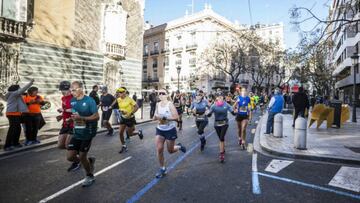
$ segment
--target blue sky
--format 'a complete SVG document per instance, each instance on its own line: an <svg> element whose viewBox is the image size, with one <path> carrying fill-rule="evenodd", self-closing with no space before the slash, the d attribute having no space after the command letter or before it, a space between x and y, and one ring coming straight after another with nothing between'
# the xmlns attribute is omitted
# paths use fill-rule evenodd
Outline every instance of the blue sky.
<svg viewBox="0 0 360 203"><path fill-rule="evenodd" d="M321 18L326 18L328 11L328 5L332 3L332 0L250 0L251 4L252 18L253 23L261 22L259 23L269 24L283 22L284 24L284 32L286 48L295 48L299 39L298 34L290 23L289 13L289 9L295 5L310 8ZM182 17L187 9L191 12L191 0L146 0L145 11L145 20L154 25L158 25L177 18ZM195 0L195 12L203 9L205 3L210 3L214 11L232 21L238 20L240 24L250 24L250 18L248 6L248 0ZM307 24L302 25L302 29L311 29L315 22L310 20Z"/></svg>

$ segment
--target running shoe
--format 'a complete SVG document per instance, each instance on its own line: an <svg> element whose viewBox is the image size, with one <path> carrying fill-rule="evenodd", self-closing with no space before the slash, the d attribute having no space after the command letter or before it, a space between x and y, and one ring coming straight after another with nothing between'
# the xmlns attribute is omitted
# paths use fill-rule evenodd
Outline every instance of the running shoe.
<svg viewBox="0 0 360 203"><path fill-rule="evenodd" d="M242 143L242 139L239 139L238 142L238 143L241 147Z"/></svg>
<svg viewBox="0 0 360 203"><path fill-rule="evenodd" d="M69 168L66 170L69 172L75 171L79 169L80 169L81 165L80 162L76 163L78 162L73 162Z"/></svg>
<svg viewBox="0 0 360 203"><path fill-rule="evenodd" d="M90 176L86 176L86 177L82 184L82 187L88 187L92 185L95 181L95 177L92 175Z"/></svg>
<svg viewBox="0 0 360 203"><path fill-rule="evenodd" d="M144 138L142 130L138 130L138 135L141 141L143 138Z"/></svg>
<svg viewBox="0 0 360 203"><path fill-rule="evenodd" d="M219 159L222 164L223 163L225 162L225 154L223 151L221 154L220 152Z"/></svg>
<svg viewBox="0 0 360 203"><path fill-rule="evenodd" d="M113 136L114 132L113 128L112 128L108 130L107 136Z"/></svg>
<svg viewBox="0 0 360 203"><path fill-rule="evenodd" d="M164 168L160 168L159 172L157 174L156 172L156 176L155 174L156 178L161 178L165 176L167 172L167 168L163 169Z"/></svg>
<svg viewBox="0 0 360 203"><path fill-rule="evenodd" d="M184 146L180 143L176 144L181 148L179 150L183 152L184 153L186 153L186 147Z"/></svg>
<svg viewBox="0 0 360 203"><path fill-rule="evenodd" d="M21 144L17 144L19 145L14 145L14 148L22 148L24 146Z"/></svg>
<svg viewBox="0 0 360 203"><path fill-rule="evenodd" d="M129 151L128 150L126 145L123 145L120 151L118 152L121 153Z"/></svg>
<svg viewBox="0 0 360 203"><path fill-rule="evenodd" d="M203 151L206 144L206 140L203 136L202 138L200 138L201 143L201 147L200 150Z"/></svg>
<svg viewBox="0 0 360 203"><path fill-rule="evenodd" d="M25 146L28 146L32 144L32 141L26 140L24 143Z"/></svg>
<svg viewBox="0 0 360 203"><path fill-rule="evenodd" d="M35 140L34 142L33 140L33 144L38 144L42 143L38 140Z"/></svg>
<svg viewBox="0 0 360 203"><path fill-rule="evenodd" d="M95 163L96 158L94 157L89 157L88 160L89 158L90 166L90 173L93 174L95 169L94 165Z"/></svg>
<svg viewBox="0 0 360 203"><path fill-rule="evenodd" d="M241 147L242 150L246 150L246 146L245 143L242 143L240 147Z"/></svg>
<svg viewBox="0 0 360 203"><path fill-rule="evenodd" d="M14 149L14 146L8 146L10 147L6 147L5 146L4 151L10 151Z"/></svg>

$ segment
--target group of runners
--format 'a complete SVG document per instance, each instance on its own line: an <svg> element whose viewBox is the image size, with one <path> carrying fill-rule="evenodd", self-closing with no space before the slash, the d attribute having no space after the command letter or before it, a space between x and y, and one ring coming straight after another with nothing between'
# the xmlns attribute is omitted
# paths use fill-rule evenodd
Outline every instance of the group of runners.
<svg viewBox="0 0 360 203"><path fill-rule="evenodd" d="M201 90L196 91L196 93L185 98L178 90L172 99L166 89L162 89L158 90L158 100L155 112L153 119L157 121L155 141L156 145L156 150L160 168L155 176L159 178L163 177L167 171L164 158L165 142L167 150L170 154L180 151L186 154L186 147L179 143L175 143L177 136L177 129L182 131L182 116L186 106L186 111L194 115L197 132L200 142L200 151L204 151L206 144L206 138L204 134L204 130L208 125L210 117L214 116L214 127L219 139L219 160L222 164L225 160L225 138L227 130L229 126L229 113L236 117L238 129L238 144L242 150L246 150L246 128L252 117L252 111L256 109L256 104L261 105L262 100L247 93L246 88L238 89L236 96L226 95L219 90L214 94L207 95ZM127 89L123 87L117 89L115 97L111 96L107 93L107 89L103 90L98 104L89 96L85 95L82 83L77 81L71 83L68 81L62 81L59 88L62 93L62 107L57 111L62 114L57 117L58 121L63 121L59 135L58 148L67 149L67 159L72 163L67 171L74 171L78 169L82 166L86 173L86 177L83 183L84 187L89 186L95 181L94 174L94 169L95 157L88 157L88 152L90 148L92 140L96 134L99 117L98 108L102 109L102 125L108 129L108 135L113 134L113 129L109 121L113 110L119 121L119 137L121 145L119 153L123 153L128 151L124 135L126 131L128 138L137 134L142 141L144 136L141 130L135 131L135 112L140 108L133 99L129 97Z"/></svg>

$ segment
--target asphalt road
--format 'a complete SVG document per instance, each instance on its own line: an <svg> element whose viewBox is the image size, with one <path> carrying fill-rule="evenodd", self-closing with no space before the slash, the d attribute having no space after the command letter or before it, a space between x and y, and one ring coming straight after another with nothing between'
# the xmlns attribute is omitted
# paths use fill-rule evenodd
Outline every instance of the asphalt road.
<svg viewBox="0 0 360 203"><path fill-rule="evenodd" d="M97 158L95 166L96 181L90 188L82 188L79 183L84 177L84 170L68 173L66 170L70 163L66 161L64 150L60 150L52 146L21 153L10 157L0 158L0 202L38 202L43 199L52 202L155 202L338 202L360 202L360 194L356 192L331 186L328 184L342 165L295 160L291 164L277 173L272 173L264 170L273 159L284 159L254 152L252 145L254 135L250 132L257 127L254 121L248 128L248 150L240 150L237 141L237 132L235 121L232 119L226 138L226 162L222 164L218 162L218 139L215 133L211 121L205 132L208 136L208 143L204 152L199 151L199 143L193 118L184 118L184 130L178 134L178 141L185 145L189 151L185 154L179 153L170 155L166 152L166 161L170 170L167 176L159 180L154 177L158 169L154 140L155 123L148 123L136 127L143 129L145 136L143 141L134 136L128 146L130 150L124 154L118 154L121 145L118 136L109 137L99 134L94 140L89 154ZM255 164L258 172L253 173ZM253 160L257 155L257 162ZM258 178L259 185L255 184Z"/></svg>

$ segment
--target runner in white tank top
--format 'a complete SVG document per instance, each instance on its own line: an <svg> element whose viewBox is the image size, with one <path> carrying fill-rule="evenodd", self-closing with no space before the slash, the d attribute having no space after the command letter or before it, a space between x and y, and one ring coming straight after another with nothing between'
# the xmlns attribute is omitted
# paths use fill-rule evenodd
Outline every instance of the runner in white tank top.
<svg viewBox="0 0 360 203"><path fill-rule="evenodd" d="M164 158L164 144L166 140L168 152L171 154L176 152L180 150L184 153L186 152L186 148L179 143L175 146L175 141L177 137L176 124L176 120L177 122L179 116L175 107L173 103L168 100L168 95L166 89L162 89L158 91L159 97L161 101L157 103L155 113L154 120L158 120L160 122L156 128L156 140L157 154L160 165L160 169L158 173L156 173L156 178L160 178L166 175L166 170Z"/></svg>

